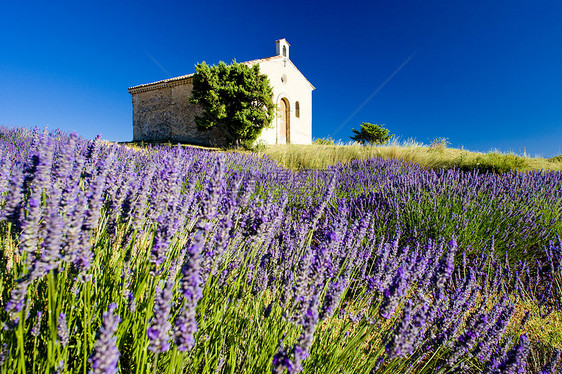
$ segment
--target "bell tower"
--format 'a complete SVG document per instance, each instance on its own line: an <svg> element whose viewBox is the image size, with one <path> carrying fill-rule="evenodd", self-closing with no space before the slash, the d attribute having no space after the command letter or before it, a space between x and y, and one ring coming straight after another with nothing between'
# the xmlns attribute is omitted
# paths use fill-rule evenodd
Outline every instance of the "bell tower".
<svg viewBox="0 0 562 374"><path fill-rule="evenodd" d="M276 45L276 56L283 56L289 59L289 50L290 44L286 41L285 37L281 39L275 41Z"/></svg>

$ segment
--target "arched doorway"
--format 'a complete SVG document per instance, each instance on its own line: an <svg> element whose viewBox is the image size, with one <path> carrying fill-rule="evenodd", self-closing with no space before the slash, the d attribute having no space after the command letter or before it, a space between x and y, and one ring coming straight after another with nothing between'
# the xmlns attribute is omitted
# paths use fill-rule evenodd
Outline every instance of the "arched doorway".
<svg viewBox="0 0 562 374"><path fill-rule="evenodd" d="M277 138L277 144L290 144L290 109L288 100L285 98L280 99L279 109L280 115L279 122Z"/></svg>

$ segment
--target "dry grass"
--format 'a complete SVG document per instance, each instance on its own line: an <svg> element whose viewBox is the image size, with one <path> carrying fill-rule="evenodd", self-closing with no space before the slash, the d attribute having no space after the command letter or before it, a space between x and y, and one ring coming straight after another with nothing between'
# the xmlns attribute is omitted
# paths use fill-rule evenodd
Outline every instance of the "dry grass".
<svg viewBox="0 0 562 374"><path fill-rule="evenodd" d="M347 144L323 145L319 144L305 145L271 145L261 146L252 151L240 149L229 149L225 152L251 153L256 156L269 156L282 166L294 170L321 168L339 163L372 158L380 158L417 163L426 168L457 168L465 170L478 169L484 171L505 172L511 170L525 171L536 170L547 170L562 171L562 155L548 159L539 157L529 157L521 156L511 153L503 153L496 151L486 153L474 152L461 149L446 148L446 144L439 143L428 146L412 141L401 142L396 141L388 145L378 146L362 146L358 144ZM143 149L145 145L154 144L173 146L177 145L170 143L150 143L128 142L122 144L135 149ZM184 144L180 145L213 151L226 151L223 149Z"/></svg>
<svg viewBox="0 0 562 374"><path fill-rule="evenodd" d="M285 167L295 170L326 167L341 162L347 162L360 159L377 158L400 160L417 163L424 167L431 168L448 168L455 167L467 170L476 169L503 172L511 170L527 171L532 170L562 170L562 160L552 159L524 157L513 154L502 154L498 152L480 153L457 149L450 149L443 146L425 146L416 144L403 146L399 145L373 146L349 145L272 145L265 147L262 153L269 156Z"/></svg>
<svg viewBox="0 0 562 374"><path fill-rule="evenodd" d="M508 334L515 338L523 333L527 334L531 343L531 348L529 353L528 362L530 372L539 372L544 365L551 360L554 349L562 349L562 312L555 310L550 310L545 306L539 306L534 301L527 300L519 300L515 305L516 307L515 314L508 328ZM520 326L526 312L530 314L526 324L523 326Z"/></svg>

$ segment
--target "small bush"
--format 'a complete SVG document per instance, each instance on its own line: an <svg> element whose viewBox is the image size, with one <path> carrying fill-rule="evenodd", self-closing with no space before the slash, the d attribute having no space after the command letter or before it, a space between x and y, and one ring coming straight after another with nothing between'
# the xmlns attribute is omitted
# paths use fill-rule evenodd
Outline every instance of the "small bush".
<svg viewBox="0 0 562 374"><path fill-rule="evenodd" d="M243 145L244 149L254 152L261 152L265 151L267 147L267 143L262 140L258 140L254 142L244 142Z"/></svg>
<svg viewBox="0 0 562 374"><path fill-rule="evenodd" d="M318 138L314 140L314 144L317 145L335 145L335 140L330 137L326 137L328 138Z"/></svg>
<svg viewBox="0 0 562 374"><path fill-rule="evenodd" d="M441 151L447 148L447 146L451 144L448 138L444 137L437 137L432 140L430 144L430 148L434 150L437 150Z"/></svg>
<svg viewBox="0 0 562 374"><path fill-rule="evenodd" d="M548 159L548 161L558 163L562 163L562 153L561 155L555 156L551 158Z"/></svg>
<svg viewBox="0 0 562 374"><path fill-rule="evenodd" d="M362 122L360 130L352 129L354 135L349 138L363 145L366 144L375 144L380 145L385 143L392 139L392 137L395 135L389 134L389 130L385 128L381 125Z"/></svg>

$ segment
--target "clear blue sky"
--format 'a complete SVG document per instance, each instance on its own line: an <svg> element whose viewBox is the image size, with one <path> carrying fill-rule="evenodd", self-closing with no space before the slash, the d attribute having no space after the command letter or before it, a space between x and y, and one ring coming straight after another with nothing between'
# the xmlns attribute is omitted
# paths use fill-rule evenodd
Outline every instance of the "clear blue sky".
<svg viewBox="0 0 562 374"><path fill-rule="evenodd" d="M274 40L285 37L291 44L291 59L316 88L313 94L313 138L332 136L348 142L352 130L362 122L381 123L403 139L412 138L427 144L436 137L448 137L453 147L486 152L493 149L550 157L562 153L562 2L556 1L340 1L336 2L282 1L220 1L172 2L116 1L23 2L13 0L0 2L0 125L58 128L90 138L100 133L107 140L132 140L132 102L127 87L193 72L196 62L243 61L272 56L275 51Z"/></svg>

